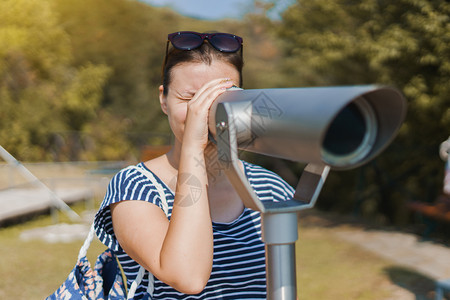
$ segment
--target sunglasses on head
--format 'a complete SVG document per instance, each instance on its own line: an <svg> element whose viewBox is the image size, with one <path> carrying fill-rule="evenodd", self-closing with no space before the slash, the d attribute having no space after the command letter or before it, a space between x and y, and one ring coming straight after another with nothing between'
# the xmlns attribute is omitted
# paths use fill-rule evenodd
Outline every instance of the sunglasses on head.
<svg viewBox="0 0 450 300"><path fill-rule="evenodd" d="M242 48L243 40L241 37L232 34L226 33L201 33L189 31L180 31L168 35L168 42L170 41L175 48L181 50L192 50L200 47L204 42L206 40L217 50L221 52L233 53L237 51Z"/></svg>

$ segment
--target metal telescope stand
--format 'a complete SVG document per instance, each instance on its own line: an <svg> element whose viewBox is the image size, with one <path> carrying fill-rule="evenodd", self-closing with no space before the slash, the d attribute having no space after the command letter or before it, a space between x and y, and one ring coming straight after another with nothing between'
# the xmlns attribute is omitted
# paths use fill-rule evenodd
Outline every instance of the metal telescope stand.
<svg viewBox="0 0 450 300"><path fill-rule="evenodd" d="M228 178L247 207L261 212L262 222L262 239L265 244L266 258L267 300L297 300L295 249L295 243L298 238L298 226L297 219L299 211L313 207L319 195L330 169L327 165L308 164L305 168L300 179L293 199L282 202L264 202L260 201L241 170L238 155L238 150L235 127L232 121L224 119L217 123L216 137L218 152L218 156Z"/></svg>
<svg viewBox="0 0 450 300"><path fill-rule="evenodd" d="M406 101L399 91L388 87L373 85L364 86L301 88L230 91L221 95L210 109L209 128L217 143L218 156L228 178L247 208L261 212L262 224L262 238L266 247L267 300L296 300L295 243L298 237L297 216L299 211L313 207L318 197L331 167L342 170L356 167L370 160L383 150L392 140L402 124L406 111ZM305 168L297 186L293 199L279 202L260 201L243 173L238 156L238 148L249 151L296 161L310 162Z"/></svg>

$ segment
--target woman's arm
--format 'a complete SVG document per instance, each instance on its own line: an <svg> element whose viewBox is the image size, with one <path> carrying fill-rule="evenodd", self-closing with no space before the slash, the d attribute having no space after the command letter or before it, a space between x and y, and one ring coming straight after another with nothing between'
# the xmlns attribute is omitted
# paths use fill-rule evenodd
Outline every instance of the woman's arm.
<svg viewBox="0 0 450 300"><path fill-rule="evenodd" d="M139 201L122 201L111 206L114 232L121 246L129 256L151 272L160 280L170 285L181 292L188 294L192 294L201 292L209 279L212 267L213 251L213 236L207 189L207 179L204 155L203 153L207 143L208 126L207 122L209 109L213 101L228 88L232 86L232 82L223 79L211 81L201 88L189 102L181 150L177 184L173 209L170 224L160 208L152 204Z"/></svg>

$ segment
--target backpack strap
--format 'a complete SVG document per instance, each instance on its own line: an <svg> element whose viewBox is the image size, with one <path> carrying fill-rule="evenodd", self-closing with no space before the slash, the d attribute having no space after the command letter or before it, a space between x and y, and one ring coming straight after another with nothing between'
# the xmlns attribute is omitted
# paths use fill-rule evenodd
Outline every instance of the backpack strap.
<svg viewBox="0 0 450 300"><path fill-rule="evenodd" d="M142 167L134 166L127 167L136 170L146 176L152 183L156 188L158 192L161 199L162 208L167 218L169 209L165 193L163 188L157 180L153 174L153 173ZM135 279L129 289L127 299L133 299L137 288L140 284L146 271L144 267L140 266L138 273ZM148 283L147 290L148 294L152 296L154 291L154 277L151 272L147 271L148 273Z"/></svg>
<svg viewBox="0 0 450 300"><path fill-rule="evenodd" d="M77 264L83 257L85 257L90 246L93 240L95 234L95 230L94 223L93 223L90 228L89 232L85 240L83 245L80 249L77 260Z"/></svg>

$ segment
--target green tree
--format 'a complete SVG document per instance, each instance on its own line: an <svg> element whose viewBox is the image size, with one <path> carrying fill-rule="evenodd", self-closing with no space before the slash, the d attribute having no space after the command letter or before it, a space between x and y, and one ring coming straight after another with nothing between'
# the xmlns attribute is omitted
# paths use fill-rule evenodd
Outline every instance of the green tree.
<svg viewBox="0 0 450 300"><path fill-rule="evenodd" d="M291 78L290 85L333 85L377 83L391 85L401 89L409 102L408 116L395 143L372 164L364 168L366 178L361 188L375 204L366 207L375 207L392 222L403 220L405 214L404 201L413 198L431 201L441 188L443 165L438 156L438 146L450 134L450 2L442 0L402 0L398 1L370 0L355 1L340 0L299 1L287 10L278 29L279 35L283 42L285 58L284 71ZM355 189L355 183L362 170L346 174L340 173L330 180L321 202L328 207L343 205L351 208Z"/></svg>
<svg viewBox="0 0 450 300"><path fill-rule="evenodd" d="M161 64L163 59L166 39L166 28L177 27L182 18L167 9L158 9L137 1L115 0L53 0L60 17L61 24L70 36L74 52L74 65L79 66L87 63L100 64L105 64L111 67L113 72L110 79L105 87L101 108L109 111L108 115L121 119L128 119L133 130L137 132L156 131L167 131L168 128L159 109L158 88L160 81Z"/></svg>
<svg viewBox="0 0 450 300"><path fill-rule="evenodd" d="M105 87L101 103L101 112L98 116L97 124L91 124L88 139L97 146L85 151L83 157L90 156L95 152L98 159L125 159L131 157L138 158L141 145L167 143L170 137L170 130L165 116L161 111L158 97L162 62L168 33L178 30L198 30L202 27L214 28L210 22L195 20L183 17L166 8L155 8L138 1L120 0L53 0L56 10L60 16L60 23L70 36L74 57L73 66L78 67L88 63L108 65L112 70L111 76ZM104 133L111 130L111 124L120 124L120 128L114 128L114 135ZM116 153L106 157L100 153ZM118 140L124 143L122 148ZM160 135L167 135L162 140ZM103 147L109 150L102 151Z"/></svg>
<svg viewBox="0 0 450 300"><path fill-rule="evenodd" d="M5 0L0 2L0 143L21 160L47 160L53 158L50 147L54 132L61 131L83 130L84 125L95 117L95 112L98 107L102 92L102 87L108 76L110 70L105 66L86 65L80 68L71 67L72 58L70 39L61 26L48 1L24 0Z"/></svg>

